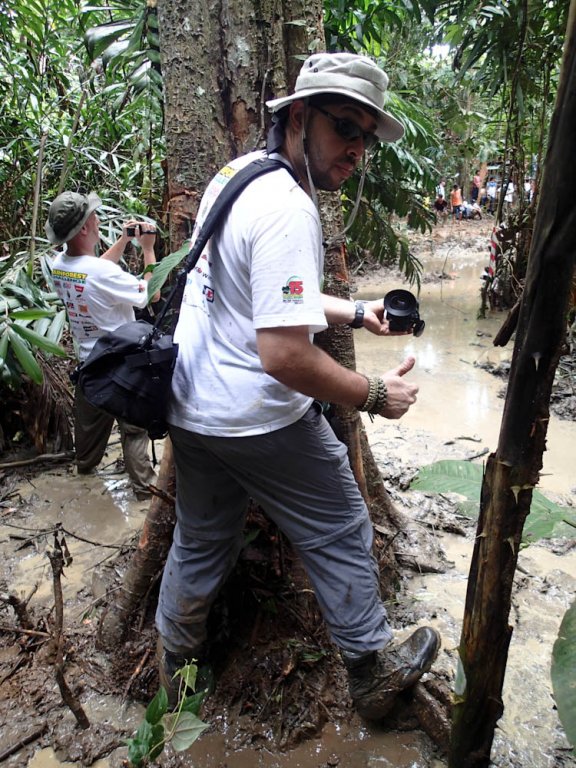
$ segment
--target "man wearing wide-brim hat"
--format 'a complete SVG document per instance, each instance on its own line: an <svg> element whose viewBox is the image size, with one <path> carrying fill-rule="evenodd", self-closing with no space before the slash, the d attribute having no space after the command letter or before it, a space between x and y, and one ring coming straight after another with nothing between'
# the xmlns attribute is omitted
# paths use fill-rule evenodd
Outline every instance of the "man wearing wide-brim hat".
<svg viewBox="0 0 576 768"><path fill-rule="evenodd" d="M123 227L122 235L115 244L100 257L95 256L100 238L97 210L102 204L98 195L92 192L88 194L66 191L55 198L50 206L45 228L48 241L57 247L65 244L66 249L57 253L52 264L52 274L55 287L66 308L77 357L81 363L87 358L100 335L135 319L134 308L144 308L147 303L147 281L151 273L141 280L119 267L119 261L130 239L128 228L134 226L136 239L143 249L144 266L155 263L155 228L148 223L126 222ZM90 473L103 458L114 422L114 418L92 406L84 397L78 385L75 391L75 458L78 474ZM144 430L119 420L119 426L125 467L138 499L150 497L149 485L155 482L155 475L148 456L148 435Z"/></svg>
<svg viewBox="0 0 576 768"><path fill-rule="evenodd" d="M397 420L415 403L418 388L407 375L416 361L411 357L379 376L367 376L342 366L313 343L313 334L332 324L361 328L382 336L390 334L382 301L352 302L322 294L323 240L315 190L339 190L378 141L395 141L403 135L402 123L385 110L388 78L379 66L367 57L342 53L316 53L304 62L293 93L267 102L274 116L267 152L286 166L256 179L239 195L217 234L210 239L199 268L189 275L175 336L179 350L168 417L177 473L176 532L164 572L156 620L160 638L160 678L173 702L178 693L172 674L191 659L207 662L210 650L206 621L210 607L242 548L243 523L248 498L255 500L292 543L306 569L332 640L342 653L353 704L364 718L385 718L401 691L413 685L433 665L441 640L433 628L421 627L402 643L396 645L380 595L377 564L372 551L373 531L368 511L352 472L346 449L323 416L320 402L339 404ZM233 161L209 184L199 209L197 226L201 226L217 193L237 170L264 153L256 152Z"/></svg>

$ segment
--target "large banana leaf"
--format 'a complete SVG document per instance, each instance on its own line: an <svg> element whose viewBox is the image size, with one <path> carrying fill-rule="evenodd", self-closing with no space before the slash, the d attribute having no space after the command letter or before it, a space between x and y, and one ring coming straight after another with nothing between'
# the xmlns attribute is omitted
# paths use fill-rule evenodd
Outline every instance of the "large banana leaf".
<svg viewBox="0 0 576 768"><path fill-rule="evenodd" d="M553 648L551 675L553 690L559 716L571 746L576 746L576 600L565 614L561 624L558 637Z"/></svg>
<svg viewBox="0 0 576 768"><path fill-rule="evenodd" d="M5 279L0 281L0 359L0 380L10 386L19 385L22 373L28 376L36 383L42 383L43 377L42 371L35 358L36 350L59 356L66 356L66 352L59 344L65 321L65 313L57 294L44 291L27 276L23 267L19 271L13 268L14 280Z"/></svg>
<svg viewBox="0 0 576 768"><path fill-rule="evenodd" d="M147 284L149 301L153 295L162 288L168 276L173 269L180 264L180 263L188 253L190 248L190 244L187 240L179 250L170 254L162 259L159 263L154 266L153 275Z"/></svg>
<svg viewBox="0 0 576 768"><path fill-rule="evenodd" d="M34 383L41 384L43 380L43 375L40 367L30 349L29 345L18 334L13 327L8 327L8 337L14 354L24 373L30 377Z"/></svg>
<svg viewBox="0 0 576 768"><path fill-rule="evenodd" d="M51 341L44 336L22 325L14 324L10 328L21 336L26 341L31 345L45 352L59 356L66 356L67 352L57 344Z"/></svg>
<svg viewBox="0 0 576 768"><path fill-rule="evenodd" d="M454 493L465 498L457 502L460 512L468 517L477 518L479 510L479 503L483 472L483 466L465 461L445 460L421 468L409 487L413 490L426 491L436 493ZM560 536L574 536L574 527L576 527L576 515L572 510L558 505L546 498L542 493L535 489L532 496L531 510L524 527L522 540L525 545L538 540Z"/></svg>

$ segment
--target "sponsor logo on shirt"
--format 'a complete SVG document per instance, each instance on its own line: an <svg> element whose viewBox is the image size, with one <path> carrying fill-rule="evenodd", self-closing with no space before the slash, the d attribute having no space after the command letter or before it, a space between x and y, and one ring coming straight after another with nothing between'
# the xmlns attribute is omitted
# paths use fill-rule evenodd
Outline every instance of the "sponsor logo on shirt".
<svg viewBox="0 0 576 768"><path fill-rule="evenodd" d="M303 280L298 276L290 276L282 288L282 299L283 303L296 303L301 304L304 300L304 291Z"/></svg>
<svg viewBox="0 0 576 768"><path fill-rule="evenodd" d="M206 298L206 300L210 302L214 302L214 290L209 286L204 284L203 289L203 294Z"/></svg>
<svg viewBox="0 0 576 768"><path fill-rule="evenodd" d="M81 273L62 270L58 269L53 269L53 276L71 281L83 281L87 278L87 273Z"/></svg>

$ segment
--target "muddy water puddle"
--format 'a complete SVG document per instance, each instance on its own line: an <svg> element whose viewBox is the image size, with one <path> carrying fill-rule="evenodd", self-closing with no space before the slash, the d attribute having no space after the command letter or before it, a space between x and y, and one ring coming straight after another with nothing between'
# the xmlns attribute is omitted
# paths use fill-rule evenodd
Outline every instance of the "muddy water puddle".
<svg viewBox="0 0 576 768"><path fill-rule="evenodd" d="M498 311L489 312L486 319L478 319L482 270L487 263L485 241L479 238L471 243L447 245L444 250L421 254L425 275L446 273L448 279L423 282L419 296L420 314L427 323L422 337L392 337L380 339L365 331L356 331L355 340L358 369L368 374L377 374L396 366L408 355L416 357L416 365L408 376L419 385L418 403L399 421L404 431L412 432L424 431L445 442L461 436L477 440L481 446L496 450L504 401L505 380L496 377L479 366L486 363L497 365L512 359L513 339L504 347L494 347L492 341L507 315ZM576 488L576 463L572 448L576 440L576 424L551 415L540 488L562 494L573 495ZM396 287L405 287L383 282L357 292L356 298L376 298ZM370 432L382 428L382 422L376 419L372 425L368 420L366 429ZM411 450L407 440L406 451Z"/></svg>
<svg viewBox="0 0 576 768"><path fill-rule="evenodd" d="M445 272L453 279L424 282L419 299L426 330L420 339L404 337L379 339L364 331L355 331L358 370L374 375L395 366L409 353L417 359L415 370L408 375L420 385L418 402L400 422L365 421L377 460L393 459L418 466L445 458L462 458L496 448L503 404L499 395L505 383L478 367L477 363L509 360L513 347L494 348L491 341L505 317L501 312L477 321L481 272L486 262L486 243L482 240L469 244L460 232L459 239L419 254L427 274ZM549 674L551 650L563 614L576 590L576 552L559 555L541 546L532 546L521 554L511 621L514 629L504 693L505 713L496 736L493 754L494 765L504 768L556 768L570 765L565 738L553 706ZM76 535L67 539L75 559L64 586L65 595L84 589L92 600L95 549L86 542L97 541L110 546L97 551L98 560L111 556L118 545L141 527L147 504L135 501L122 477L106 471L82 479L64 470L34 478L32 487L22 487L22 496L34 496L28 515L18 522L31 529L48 529L57 522ZM440 768L446 764L434 756L428 738L418 732L403 734L352 724L345 726L328 726L322 735L287 753L241 748L227 734L208 733L202 736L179 765L195 768L365 768ZM443 574L423 574L409 580L409 599L429 608L429 621L441 631L443 642L440 664L453 676L462 617L473 537L438 533L440 543L453 567ZM575 424L551 418L541 489L574 501L574 458ZM40 595L50 601L51 578L41 546L22 551L20 560L6 564L10 581L20 593L38 581ZM99 718L136 728L143 711L139 706L126 711L115 697L101 698ZM28 762L8 764L30 768L56 768L77 763L62 762L51 748L38 750ZM374 281L356 294L356 298L373 298L401 285ZM96 768L119 768L125 749L95 763ZM82 620L78 613L67 617L69 624ZM2 540L10 533L2 527Z"/></svg>

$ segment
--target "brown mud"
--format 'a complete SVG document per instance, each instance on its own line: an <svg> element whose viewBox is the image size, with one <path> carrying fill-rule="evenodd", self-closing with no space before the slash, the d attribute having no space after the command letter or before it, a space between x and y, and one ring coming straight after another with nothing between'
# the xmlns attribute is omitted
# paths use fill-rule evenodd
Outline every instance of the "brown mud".
<svg viewBox="0 0 576 768"><path fill-rule="evenodd" d="M96 638L105 592L120 581L147 508L133 497L117 462L119 447L112 441L107 458L95 475L78 477L68 463L0 470L0 548L3 564L0 592L0 761L9 767L46 768L67 765L120 768L128 753L123 743L140 724L145 706L157 690L153 620L156 585L143 607L133 632L117 654L107 656L97 649ZM420 387L418 403L400 422L365 421L369 439L389 492L431 544L429 572L415 573L410 556L395 601L387 607L399 641L420 624L433 624L442 634L443 648L429 680L452 686L475 524L459 513L454 497L416 493L407 487L420 466L453 457L478 462L497 444L504 381L488 371L508 363L512 349L495 349L490 342L503 320L502 312L477 321L479 278L487 251L488 221L439 226L431 237L413 237L413 247L425 266L419 308L428 325L422 338L379 339L363 331L356 332L358 368L372 374L395 366L407 354L415 354L418 363L412 373ZM187 753L178 754L167 748L156 764L202 768L373 768L381 766L442 768L445 759L402 700L385 724L362 724L351 708L342 664L328 641L304 575L288 588L283 580L291 550L270 530L247 548L227 589L233 598L215 610L211 627L218 684L202 715L211 727ZM556 768L576 766L554 707L549 676L551 651L562 616L573 599L576 586L576 551L573 540L559 539L530 546L521 552L510 621L514 629L504 693L505 712L496 736L492 760L502 768ZM92 725L83 731L63 702L54 676L54 657L49 640L55 623L53 578L46 552L54 547L54 531L64 536L72 558L62 580L64 603L64 675ZM573 449L576 428L572 419L552 417L541 489L562 504L575 505ZM359 298L377 296L401 284L400 277L382 269L356 278ZM239 587L247 570L251 577L243 591ZM16 596L19 606L6 601Z"/></svg>

